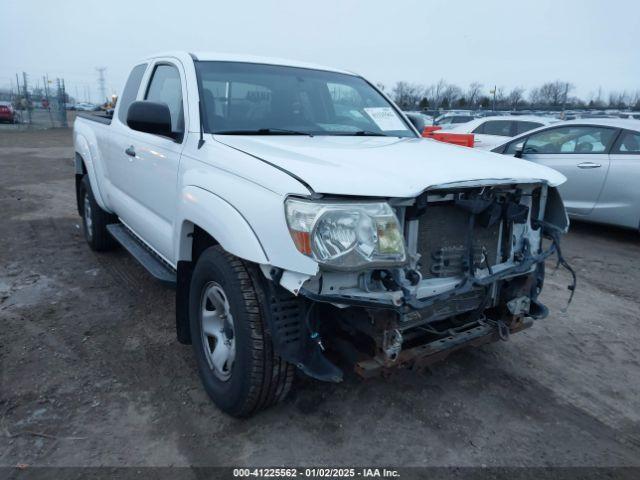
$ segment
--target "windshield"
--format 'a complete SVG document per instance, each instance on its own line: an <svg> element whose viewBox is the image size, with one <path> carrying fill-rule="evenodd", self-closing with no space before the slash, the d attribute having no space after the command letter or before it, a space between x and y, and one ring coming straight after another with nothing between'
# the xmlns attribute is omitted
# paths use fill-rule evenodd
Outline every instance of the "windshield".
<svg viewBox="0 0 640 480"><path fill-rule="evenodd" d="M198 74L203 114L203 128L205 132L218 134L293 135L365 135L415 137L414 133L387 100L362 78L346 74L302 68L237 62L199 61L195 63Z"/></svg>

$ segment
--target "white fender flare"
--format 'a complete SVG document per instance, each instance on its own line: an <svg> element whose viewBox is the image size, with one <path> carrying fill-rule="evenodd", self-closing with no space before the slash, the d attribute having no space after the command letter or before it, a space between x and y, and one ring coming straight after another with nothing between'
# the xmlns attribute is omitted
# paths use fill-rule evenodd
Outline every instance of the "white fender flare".
<svg viewBox="0 0 640 480"><path fill-rule="evenodd" d="M176 220L174 231L175 258L179 260L190 260L192 244L189 234L193 232L193 225L197 225L210 235L228 252L240 258L259 264L269 264L269 259L257 236L248 222L239 211L224 199L207 190L194 186L186 186L182 191L178 202Z"/></svg>
<svg viewBox="0 0 640 480"><path fill-rule="evenodd" d="M103 198L97 180L93 158L89 144L86 138L80 134L76 134L74 143L75 145L75 151L81 158L85 165L94 197L99 206L106 211L110 211ZM77 156L75 157L75 173L82 173L82 166Z"/></svg>

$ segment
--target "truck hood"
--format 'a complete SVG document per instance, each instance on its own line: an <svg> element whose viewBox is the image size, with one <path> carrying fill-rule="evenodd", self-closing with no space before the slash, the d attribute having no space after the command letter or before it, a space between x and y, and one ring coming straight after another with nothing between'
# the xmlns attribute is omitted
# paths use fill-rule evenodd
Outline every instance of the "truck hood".
<svg viewBox="0 0 640 480"><path fill-rule="evenodd" d="M555 187L567 179L557 171L531 162L497 154L420 138L375 137L303 136L246 136L214 135L215 140L267 162L296 176L318 193L361 196L394 197L413 197L430 187L462 183L470 185L487 185L501 183L520 183L545 182Z"/></svg>

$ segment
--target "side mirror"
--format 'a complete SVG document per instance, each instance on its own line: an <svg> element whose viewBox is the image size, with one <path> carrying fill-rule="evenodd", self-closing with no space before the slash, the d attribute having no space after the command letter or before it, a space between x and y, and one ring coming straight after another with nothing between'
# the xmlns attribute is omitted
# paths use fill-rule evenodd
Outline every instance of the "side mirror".
<svg viewBox="0 0 640 480"><path fill-rule="evenodd" d="M152 134L159 135L175 139L176 135L172 132L170 111L168 107L165 103L161 103L149 101L134 101L129 107L127 114L127 125L134 130Z"/></svg>
<svg viewBox="0 0 640 480"><path fill-rule="evenodd" d="M515 148L515 150L514 157L518 158L522 158L523 156L525 144L527 142L522 142L524 143L517 144Z"/></svg>

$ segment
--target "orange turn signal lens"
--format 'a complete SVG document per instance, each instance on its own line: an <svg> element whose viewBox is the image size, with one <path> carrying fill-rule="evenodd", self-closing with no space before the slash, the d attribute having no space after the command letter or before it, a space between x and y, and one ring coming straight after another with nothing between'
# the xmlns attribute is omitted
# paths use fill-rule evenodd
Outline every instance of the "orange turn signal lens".
<svg viewBox="0 0 640 480"><path fill-rule="evenodd" d="M296 247L300 252L308 256L311 256L311 248L310 235L308 232L304 232L290 229L290 233Z"/></svg>

